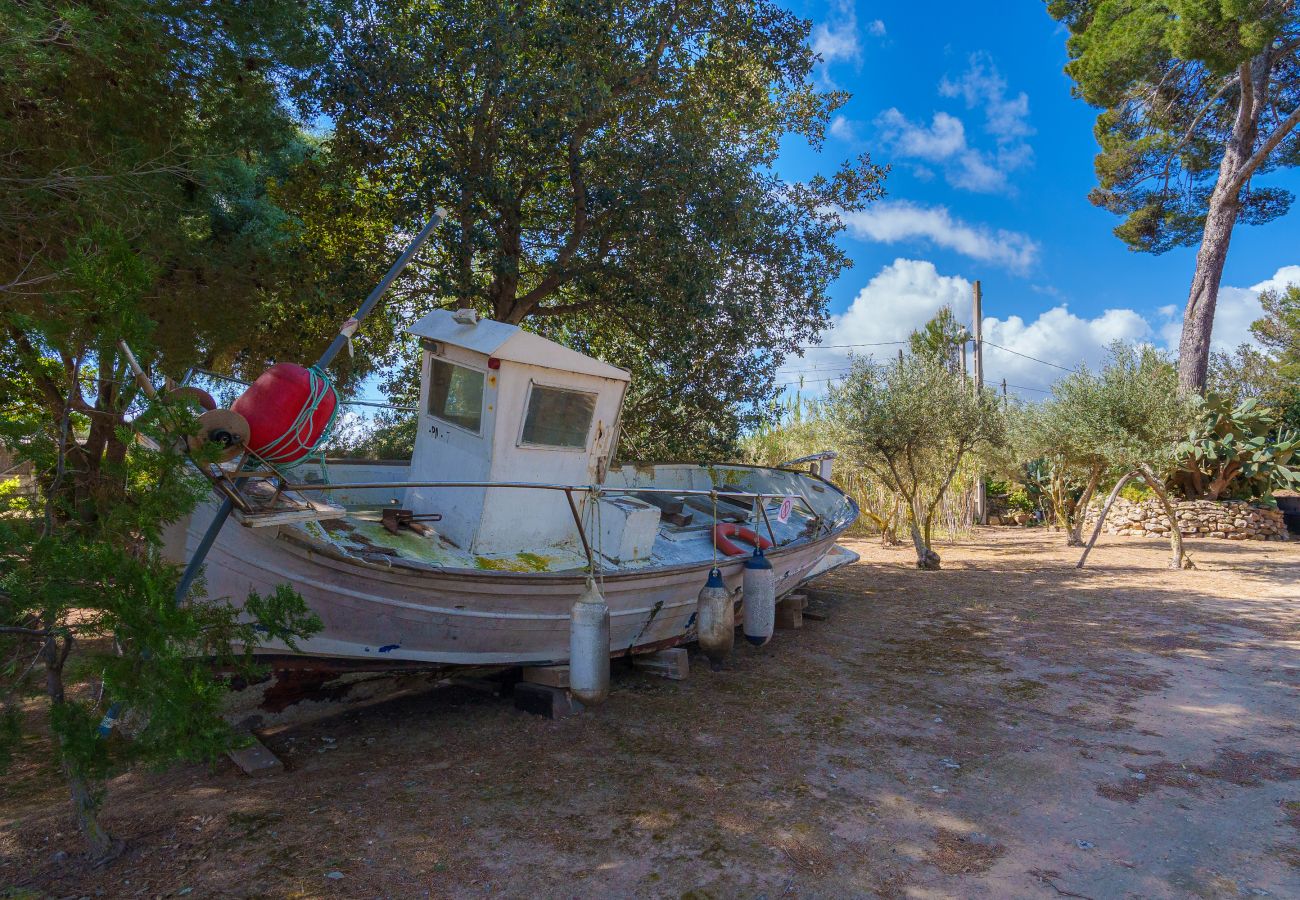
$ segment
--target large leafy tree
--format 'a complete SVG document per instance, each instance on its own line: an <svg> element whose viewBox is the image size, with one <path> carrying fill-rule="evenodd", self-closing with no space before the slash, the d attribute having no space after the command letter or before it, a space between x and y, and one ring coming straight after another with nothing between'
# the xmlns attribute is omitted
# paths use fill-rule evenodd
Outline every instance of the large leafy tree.
<svg viewBox="0 0 1300 900"><path fill-rule="evenodd" d="M286 307L312 297L300 274L295 224L273 193L310 149L286 103L295 82L320 56L324 22L317 5L290 0L244 3L237 0L106 0L94 3L0 0L0 408L0 441L36 468L40 508L0 510L0 693L8 727L35 671L42 673L56 752L91 852L103 857L113 844L96 820L103 778L116 762L139 753L156 761L211 755L232 737L215 716L217 694L200 658L229 656L230 644L260 639L229 604L177 607L170 602L177 576L156 550L161 527L187 510L197 498L186 464L171 442L195 423L185 409L146 412L117 342L126 340L150 367L177 374L189 363L235 360L297 348L314 337L301 328L269 328ZM286 593L247 607L275 634L310 630L300 600ZM96 722L108 700L123 700L137 711L136 741L127 748L97 735ZM65 664L79 655L103 687L99 693L64 684ZM145 432L156 447L137 442Z"/></svg>
<svg viewBox="0 0 1300 900"><path fill-rule="evenodd" d="M315 243L345 256L370 253L389 226L411 230L437 205L450 215L389 306L389 322L366 325L372 351L399 351L399 322L434 306L473 306L497 320L520 323L634 370L634 385L624 420L625 454L699 457L731 449L740 430L763 416L780 359L815 337L823 325L827 286L848 262L833 240L842 226L835 209L853 208L880 194L882 172L864 159L803 183L784 182L772 169L781 139L791 134L819 144L830 114L843 98L813 88L807 23L766 0L576 0L520 5L496 0L409 1L372 4L347 22L318 96L334 127L315 191L303 201ZM348 222L385 222L385 227L355 234Z"/></svg>
<svg viewBox="0 0 1300 900"><path fill-rule="evenodd" d="M1174 247L1200 244L1183 322L1178 364L1179 389L1184 392L1205 390L1215 304L1234 226L1265 223L1287 212L1292 199L1290 192L1258 183L1258 176L1300 163L1300 13L1294 0L1048 0L1048 11L1070 27L1068 71L1081 98L1102 109L1094 129L1102 150L1095 160L1099 186L1090 195L1092 202L1125 218L1115 232L1133 249L1157 254Z"/></svg>

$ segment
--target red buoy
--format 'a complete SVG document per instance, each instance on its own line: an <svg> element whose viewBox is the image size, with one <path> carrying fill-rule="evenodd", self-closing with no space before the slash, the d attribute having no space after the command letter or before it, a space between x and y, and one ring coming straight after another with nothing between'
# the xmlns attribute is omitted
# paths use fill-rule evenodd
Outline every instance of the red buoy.
<svg viewBox="0 0 1300 900"><path fill-rule="evenodd" d="M268 463L285 465L297 462L315 450L324 438L338 408L338 398L333 386L322 372L290 363L279 363L266 370L230 407L248 421L249 429L248 450Z"/></svg>

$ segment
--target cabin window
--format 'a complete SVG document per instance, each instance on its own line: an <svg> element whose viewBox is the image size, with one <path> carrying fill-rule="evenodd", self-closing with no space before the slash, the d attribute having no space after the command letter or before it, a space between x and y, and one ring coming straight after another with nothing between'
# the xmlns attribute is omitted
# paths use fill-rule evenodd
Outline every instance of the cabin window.
<svg viewBox="0 0 1300 900"><path fill-rule="evenodd" d="M561 448L584 448L594 413L597 394L542 386L534 383L531 387L523 428L522 444Z"/></svg>
<svg viewBox="0 0 1300 900"><path fill-rule="evenodd" d="M433 356L430 375L428 411L431 415L475 433L480 433L483 401L484 377L482 372L448 362Z"/></svg>

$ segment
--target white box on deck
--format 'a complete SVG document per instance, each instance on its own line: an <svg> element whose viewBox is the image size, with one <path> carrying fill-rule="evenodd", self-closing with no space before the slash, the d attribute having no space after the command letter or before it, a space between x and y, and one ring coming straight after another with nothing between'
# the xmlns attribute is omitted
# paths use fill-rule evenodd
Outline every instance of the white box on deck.
<svg viewBox="0 0 1300 900"><path fill-rule="evenodd" d="M589 518L588 533L594 550L615 563L643 560L650 557L658 531L660 511L657 507L631 497L601 497L599 504L599 512L593 523Z"/></svg>

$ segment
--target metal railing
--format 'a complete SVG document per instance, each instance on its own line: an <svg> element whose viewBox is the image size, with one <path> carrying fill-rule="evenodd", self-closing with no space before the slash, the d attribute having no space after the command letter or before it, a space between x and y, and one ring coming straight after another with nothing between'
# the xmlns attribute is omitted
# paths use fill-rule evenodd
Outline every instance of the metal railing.
<svg viewBox="0 0 1300 900"><path fill-rule="evenodd" d="M559 491L564 493L583 547L589 571L596 571L591 547L576 503L573 496L576 491L598 499L604 494L666 494L676 496L697 496L708 497L714 501L723 498L755 500L773 547L779 546L766 509L765 499L789 497L801 503L814 519L820 518L807 499L800 494L753 492L712 489L708 490L641 487L611 487L603 485L570 485L547 483L515 482L490 482L402 481L404 482L300 483L288 482L281 484L277 493L284 491L300 492L350 490L385 490L399 488L497 488Z"/></svg>

